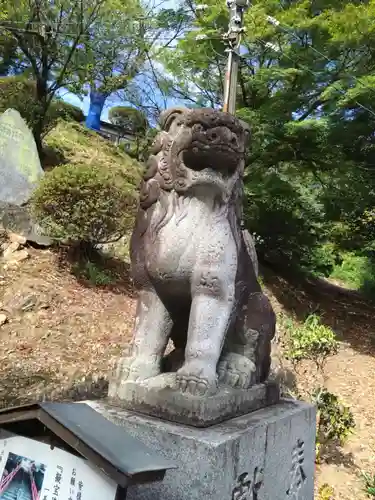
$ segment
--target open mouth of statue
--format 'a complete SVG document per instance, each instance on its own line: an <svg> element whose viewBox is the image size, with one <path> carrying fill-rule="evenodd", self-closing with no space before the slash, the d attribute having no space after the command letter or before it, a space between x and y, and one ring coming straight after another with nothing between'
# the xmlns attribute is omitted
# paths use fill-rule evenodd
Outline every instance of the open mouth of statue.
<svg viewBox="0 0 375 500"><path fill-rule="evenodd" d="M182 161L187 167L195 171L200 171L209 168L215 171L226 171L231 172L236 169L236 168L240 154L238 150L225 143L215 144L202 143L197 141L193 141L190 146L182 151Z"/></svg>
<svg viewBox="0 0 375 500"><path fill-rule="evenodd" d="M195 154L206 153L210 151L228 153L241 154L237 146L226 142L217 142L214 140L201 141L201 140L194 139L191 144L187 149L191 151Z"/></svg>

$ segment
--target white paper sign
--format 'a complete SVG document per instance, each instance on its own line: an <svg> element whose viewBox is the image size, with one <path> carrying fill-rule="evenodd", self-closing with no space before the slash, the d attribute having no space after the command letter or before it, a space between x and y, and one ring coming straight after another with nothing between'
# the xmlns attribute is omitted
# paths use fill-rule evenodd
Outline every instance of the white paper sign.
<svg viewBox="0 0 375 500"><path fill-rule="evenodd" d="M0 430L0 499L9 500L115 500L117 484L103 473L89 464L87 460L78 457L57 448L52 448L47 444L12 434L6 431Z"/></svg>

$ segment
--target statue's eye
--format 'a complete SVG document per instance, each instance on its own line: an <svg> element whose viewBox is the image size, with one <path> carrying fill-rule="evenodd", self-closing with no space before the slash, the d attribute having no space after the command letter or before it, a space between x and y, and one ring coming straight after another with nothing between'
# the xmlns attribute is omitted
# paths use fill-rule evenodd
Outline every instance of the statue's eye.
<svg viewBox="0 0 375 500"><path fill-rule="evenodd" d="M204 129L203 125L199 124L196 124L194 127L194 131L199 132L203 132L204 130Z"/></svg>

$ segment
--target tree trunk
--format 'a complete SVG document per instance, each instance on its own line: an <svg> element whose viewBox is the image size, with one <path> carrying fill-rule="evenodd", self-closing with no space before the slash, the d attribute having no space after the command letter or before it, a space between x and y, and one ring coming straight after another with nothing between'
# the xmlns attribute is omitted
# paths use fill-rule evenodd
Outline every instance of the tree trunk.
<svg viewBox="0 0 375 500"><path fill-rule="evenodd" d="M37 149L39 156L40 161L43 167L44 152L43 149L42 136L43 124L37 123L39 124L34 125L33 132L33 134Z"/></svg>
<svg viewBox="0 0 375 500"><path fill-rule="evenodd" d="M100 130L100 120L104 105L108 95L100 92L101 91L90 91L90 103L89 112L85 123L87 128L95 130Z"/></svg>
<svg viewBox="0 0 375 500"><path fill-rule="evenodd" d="M45 120L46 115L48 107L48 94L47 79L39 78L36 84L36 106L35 119L33 125L33 133L41 163L43 162L44 155L43 148L42 140L42 136Z"/></svg>

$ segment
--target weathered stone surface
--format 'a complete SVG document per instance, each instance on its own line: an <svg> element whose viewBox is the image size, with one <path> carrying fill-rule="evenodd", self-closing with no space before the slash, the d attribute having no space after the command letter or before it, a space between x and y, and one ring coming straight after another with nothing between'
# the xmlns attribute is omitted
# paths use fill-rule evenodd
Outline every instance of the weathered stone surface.
<svg viewBox="0 0 375 500"><path fill-rule="evenodd" d="M54 296L46 287L43 279L38 280L34 278L28 278L23 276L22 281L22 285L21 289L16 281L13 286L8 286L2 296L3 302L1 307L3 311L11 316L26 312L43 308L48 308L49 304L53 301Z"/></svg>
<svg viewBox="0 0 375 500"><path fill-rule="evenodd" d="M20 205L28 201L38 181L43 175L38 153L32 133L17 110L9 109L0 116L0 201L13 204Z"/></svg>
<svg viewBox="0 0 375 500"><path fill-rule="evenodd" d="M27 241L35 243L41 246L51 246L54 242L51 238L43 234L43 232L39 225L33 221L27 206L21 206L23 207L8 203L4 203L0 201L0 225L9 232L16 233L21 238L25 238Z"/></svg>
<svg viewBox="0 0 375 500"><path fill-rule="evenodd" d="M25 245L27 241L27 239L22 235L14 233L9 233L8 238L9 236L9 240L13 243L18 243L21 245Z"/></svg>
<svg viewBox="0 0 375 500"><path fill-rule="evenodd" d="M219 391L213 395L204 397L196 396L176 390L175 374L169 373L160 375L156 377L139 383L128 381L116 386L112 384L109 391L109 397L112 403L117 404L131 410L172 421L199 427L207 427L250 412L273 404L279 401L279 385L271 381L254 386L248 389L236 389L219 385Z"/></svg>
<svg viewBox="0 0 375 500"><path fill-rule="evenodd" d="M3 244L4 253L3 256L5 259L9 259L9 258L12 254L20 249L20 244L17 242L12 242L10 243L5 245Z"/></svg>
<svg viewBox="0 0 375 500"><path fill-rule="evenodd" d="M211 109L194 109L174 108L161 115L162 131L156 139L149 159L140 194L140 206L131 241L131 257L134 282L140 292L133 335L133 349L130 356L120 361L109 392L125 399L130 394L115 390L126 381L140 383L166 372L176 371L176 390L198 397L205 398L216 394L225 386L244 390L263 384L268 378L270 367L270 344L275 332L275 315L257 280L257 265L254 245L249 234L242 231L242 197L245 148L249 133L248 128L232 115ZM165 359L164 354L169 339L173 341L176 350Z"/></svg>
<svg viewBox="0 0 375 500"><path fill-rule="evenodd" d="M0 226L25 238L40 245L50 245L54 242L43 234L40 227L33 221L26 206L21 206L28 202L34 189L44 174L32 133L18 111L9 109L4 113L0 117Z"/></svg>
<svg viewBox="0 0 375 500"><path fill-rule="evenodd" d="M16 240L7 244L3 244L2 247L3 251L2 260L6 262L9 265L17 264L29 258L29 254L27 250L22 248L20 244Z"/></svg>
<svg viewBox="0 0 375 500"><path fill-rule="evenodd" d="M315 443L315 408L303 402L284 401L278 404L206 429L201 429L172 423L126 411L97 402L88 403L95 409L155 451L177 465L177 470L168 471L162 483L129 487L127 499L133 500L313 500L314 495Z"/></svg>
<svg viewBox="0 0 375 500"><path fill-rule="evenodd" d="M7 321L8 318L7 317L5 314L0 313L0 326L4 325Z"/></svg>

